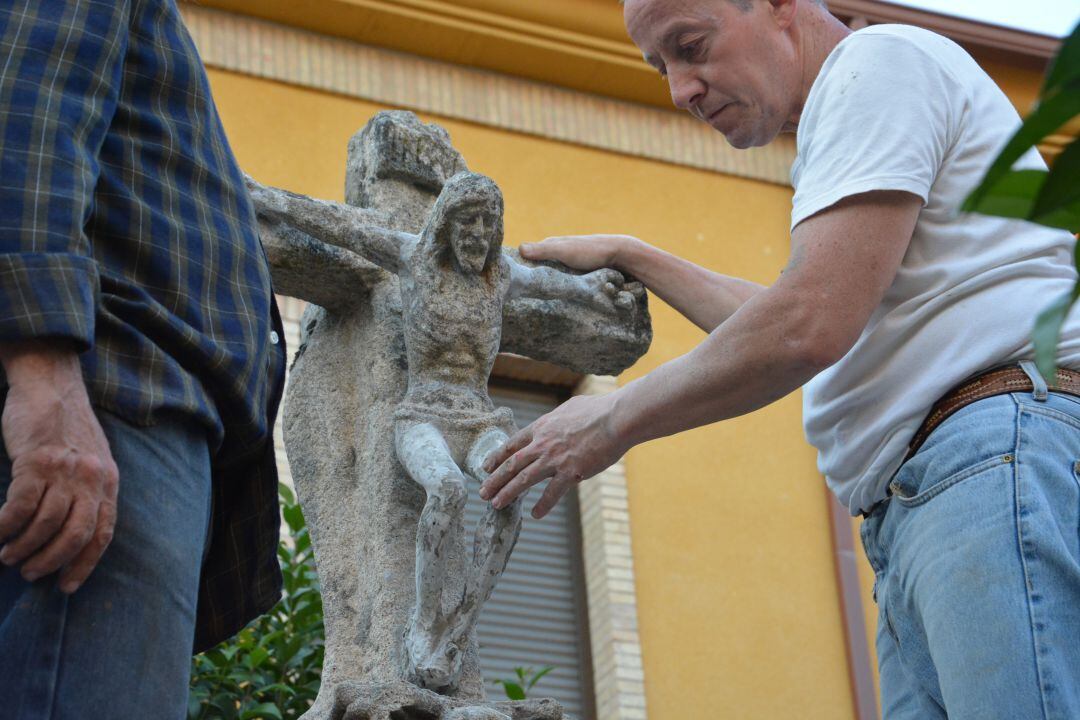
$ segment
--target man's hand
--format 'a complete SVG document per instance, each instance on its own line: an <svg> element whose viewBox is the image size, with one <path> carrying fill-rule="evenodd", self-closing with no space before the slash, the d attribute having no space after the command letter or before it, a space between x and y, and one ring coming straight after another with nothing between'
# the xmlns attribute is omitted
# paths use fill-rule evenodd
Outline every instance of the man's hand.
<svg viewBox="0 0 1080 720"><path fill-rule="evenodd" d="M546 488L531 512L534 518L543 518L572 486L601 472L616 462L625 451L609 421L613 395L574 397L550 413L540 418L510 438L504 446L488 457L483 466L491 474L481 487L480 498L491 501L497 509L508 505L535 484L550 478Z"/></svg>
<svg viewBox="0 0 1080 720"><path fill-rule="evenodd" d="M0 508L0 561L9 566L22 563L21 574L30 582L61 569L60 590L71 594L88 578L111 540L116 520L118 471L100 425L90 405L76 354L36 346L0 352L10 387L2 415L3 440L12 463L12 479L5 502Z"/></svg>
<svg viewBox="0 0 1080 720"><path fill-rule="evenodd" d="M601 268L615 268L622 269L619 263L620 255L629 246L643 244L641 240L628 235L597 235L549 237L539 243L523 243L518 250L524 258L533 262L549 260L556 261L576 270L589 271Z"/></svg>

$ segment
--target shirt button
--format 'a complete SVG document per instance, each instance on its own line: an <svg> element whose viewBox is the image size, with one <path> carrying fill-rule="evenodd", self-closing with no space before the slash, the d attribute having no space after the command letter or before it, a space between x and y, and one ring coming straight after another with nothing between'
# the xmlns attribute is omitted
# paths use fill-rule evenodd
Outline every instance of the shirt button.
<svg viewBox="0 0 1080 720"><path fill-rule="evenodd" d="M269 337L271 344L277 345L280 339L278 333L275 331L271 331Z"/></svg>

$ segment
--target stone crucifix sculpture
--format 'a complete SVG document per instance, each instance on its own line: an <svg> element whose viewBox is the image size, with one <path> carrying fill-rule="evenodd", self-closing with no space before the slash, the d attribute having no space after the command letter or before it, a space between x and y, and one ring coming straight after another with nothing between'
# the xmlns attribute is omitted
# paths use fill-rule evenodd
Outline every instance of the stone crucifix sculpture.
<svg viewBox="0 0 1080 720"><path fill-rule="evenodd" d="M308 516L323 588L327 630L323 688L308 718L561 717L554 704L497 708L485 701L473 631L481 609L506 565L520 528L520 504L489 511L476 529L470 557L463 522L467 478L483 480L482 461L515 430L509 409L495 409L485 387L500 344L589 371L615 372L646 350L650 335L642 290L610 269L579 276L551 267L531 267L502 249L502 196L490 178L468 172L440 128L422 125L409 113L386 113L376 117L350 144L348 204L329 203L250 183L278 290L322 304L305 315L304 335L285 405L285 437L300 499ZM404 536L412 529L412 556L406 564ZM400 585L412 569L412 598ZM550 338L549 346L530 347L538 338ZM567 340L587 343L573 348L559 347Z"/></svg>

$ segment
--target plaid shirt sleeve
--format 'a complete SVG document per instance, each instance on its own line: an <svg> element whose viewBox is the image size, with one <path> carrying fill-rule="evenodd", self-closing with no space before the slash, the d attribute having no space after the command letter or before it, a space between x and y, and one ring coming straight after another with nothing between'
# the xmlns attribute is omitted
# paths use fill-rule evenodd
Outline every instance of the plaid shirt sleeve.
<svg viewBox="0 0 1080 720"><path fill-rule="evenodd" d="M32 3L17 7L0 7L0 47L8 49L0 64L0 187L0 342L47 338L67 339L82 351L93 345L95 305L99 287L98 271L84 227L91 211L93 191L100 169L96 156L115 112L125 47L127 2L65 2L59 15L54 3Z"/></svg>

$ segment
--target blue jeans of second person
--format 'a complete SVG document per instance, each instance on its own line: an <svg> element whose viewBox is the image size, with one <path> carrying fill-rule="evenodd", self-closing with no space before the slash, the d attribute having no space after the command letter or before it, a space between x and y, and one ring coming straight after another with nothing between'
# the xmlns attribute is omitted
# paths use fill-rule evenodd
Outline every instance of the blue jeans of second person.
<svg viewBox="0 0 1080 720"><path fill-rule="evenodd" d="M113 541L84 585L69 597L58 591L55 574L28 584L15 568L0 567L0 716L8 720L179 720L185 718L199 577L210 512L210 462L206 431L190 422L164 421L151 428L134 427L107 412L97 412L119 470L118 515ZM0 448L0 498L5 498L11 479L9 458Z"/></svg>
<svg viewBox="0 0 1080 720"><path fill-rule="evenodd" d="M1053 393L1041 400L1028 392L986 398L961 409L933 432L920 450L900 468L891 485L892 496L871 511L862 526L863 544L875 573L875 598L879 607L877 643L884 720L1015 720L1080 718L1080 398Z"/></svg>

